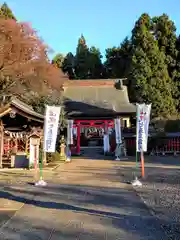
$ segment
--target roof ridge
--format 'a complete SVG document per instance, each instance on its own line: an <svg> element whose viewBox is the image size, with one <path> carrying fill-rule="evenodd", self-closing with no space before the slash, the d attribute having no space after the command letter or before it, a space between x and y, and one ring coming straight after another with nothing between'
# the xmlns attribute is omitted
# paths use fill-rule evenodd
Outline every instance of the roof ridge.
<svg viewBox="0 0 180 240"><path fill-rule="evenodd" d="M42 119L44 119L44 115L41 114L35 111L32 107L33 106L29 106L29 105L14 97L13 97L10 103L14 105L16 107L26 112L29 112L30 115L38 117Z"/></svg>
<svg viewBox="0 0 180 240"><path fill-rule="evenodd" d="M33 110L33 107L32 106L27 104L16 97L12 97L11 100L11 102L14 102L20 104L25 107L29 109Z"/></svg>
<svg viewBox="0 0 180 240"><path fill-rule="evenodd" d="M70 80L66 80L68 81L64 82L63 87L69 87L80 86L78 87L87 86L115 86L115 84L121 80L124 84L124 81L128 81L127 80L126 78L122 78L120 79L84 79Z"/></svg>

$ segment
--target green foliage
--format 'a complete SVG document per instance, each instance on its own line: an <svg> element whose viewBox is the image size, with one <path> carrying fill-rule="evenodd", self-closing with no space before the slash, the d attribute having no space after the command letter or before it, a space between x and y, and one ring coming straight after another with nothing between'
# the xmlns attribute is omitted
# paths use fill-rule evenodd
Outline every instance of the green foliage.
<svg viewBox="0 0 180 240"><path fill-rule="evenodd" d="M104 64L107 70L108 77L115 78L122 78L126 76L128 72L131 59L130 55L131 53L131 44L127 37L122 43L121 46L116 48L116 47L106 49L106 60Z"/></svg>
<svg viewBox="0 0 180 240"><path fill-rule="evenodd" d="M103 65L101 60L102 56L100 52L100 50L93 46L89 49L89 55L88 59L89 65L88 63L89 67L89 73L88 78L93 79L98 79L102 78L103 72Z"/></svg>
<svg viewBox="0 0 180 240"><path fill-rule="evenodd" d="M45 110L45 106L48 105L62 105L62 100L61 98L53 99L52 100L51 96L37 96L36 100L35 97L32 101L31 99L31 104L35 111L40 112L38 113L44 114Z"/></svg>
<svg viewBox="0 0 180 240"><path fill-rule="evenodd" d="M57 54L54 58L53 57L52 64L55 64L58 68L62 68L62 67L64 60L64 55L62 54Z"/></svg>
<svg viewBox="0 0 180 240"><path fill-rule="evenodd" d="M75 59L74 55L70 52L65 56L63 63L62 64L62 68L63 72L68 74L69 78L70 79L74 79L76 78L75 73L74 66L75 68Z"/></svg>
<svg viewBox="0 0 180 240"><path fill-rule="evenodd" d="M69 79L79 79L128 78L128 91L131 102L139 102L152 103L152 112L154 117L161 117L165 118L179 114L180 110L180 38L176 33L176 27L173 21L165 14L158 16L150 17L147 13L143 13L136 22L130 38L125 38L121 44L105 50L106 60L102 63L102 55L99 49L94 46L88 46L85 37L81 35L78 42L74 56L70 51L66 56L60 53L53 57L52 64L63 70L63 72L68 74ZM54 98L54 93L47 96L38 94L32 96L26 101L33 105L33 108L40 113L44 113L45 105L48 104L63 105L62 100L58 94ZM0 18L17 20L6 2L0 6ZM63 109L60 121L62 122L62 126L66 126L65 113Z"/></svg>
<svg viewBox="0 0 180 240"><path fill-rule="evenodd" d="M176 31L176 27L173 21L165 14L158 16L150 17L147 13L143 13L136 22L132 30L132 34L130 38L125 38L123 42L118 46L106 49L105 54L106 58L103 64L100 50L93 46L88 48L84 35L79 38L75 55L68 53L63 60L56 56L54 60L59 68L62 68L63 72L68 74L70 79L81 79L124 78L128 78L128 91L131 102L139 102L152 103L152 109L153 117L170 118L168 117L178 115L180 111L180 37L177 36Z"/></svg>
<svg viewBox="0 0 180 240"><path fill-rule="evenodd" d="M0 17L2 17L6 19L11 19L16 20L15 16L14 15L11 10L5 2L4 5L3 3L0 9Z"/></svg>
<svg viewBox="0 0 180 240"><path fill-rule="evenodd" d="M63 72L68 74L70 80L71 79L98 79L103 77L104 75L104 67L101 60L102 56L100 52L97 48L93 46L89 48L86 43L86 41L83 35L82 34L78 41L76 52L75 56L70 52L66 55L63 61L61 63L62 57L61 59L62 54L58 54L53 60L54 63L57 63L56 65L63 70ZM60 62L60 65L59 63L56 62Z"/></svg>
<svg viewBox="0 0 180 240"><path fill-rule="evenodd" d="M136 23L134 28L132 32L132 37L131 41L132 45L132 58L131 67L129 75L130 81L130 96L133 101L139 102L152 103L153 115L156 116L168 116L175 113L175 108L174 101L172 95L172 80L169 75L168 69L168 65L166 63L166 56L164 51L161 51L158 45L158 40L154 36L152 31L153 27L153 23L150 18L148 14L143 14Z"/></svg>
<svg viewBox="0 0 180 240"><path fill-rule="evenodd" d="M78 44L76 49L75 64L75 74L77 79L87 79L89 74L89 68L88 63L89 65L89 59L90 55L89 50L86 44L86 41L83 35L82 34L78 41Z"/></svg>

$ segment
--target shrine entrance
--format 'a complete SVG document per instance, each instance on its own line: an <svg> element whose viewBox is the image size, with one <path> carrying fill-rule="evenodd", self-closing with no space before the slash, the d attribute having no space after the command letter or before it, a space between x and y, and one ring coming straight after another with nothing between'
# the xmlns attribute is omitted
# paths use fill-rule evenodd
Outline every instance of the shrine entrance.
<svg viewBox="0 0 180 240"><path fill-rule="evenodd" d="M104 134L109 134L112 130L114 127L114 120L74 120L73 127L74 131L73 132L73 142L74 147L73 152L78 155L80 155L81 149L86 149L84 148L91 149L95 149L95 148L99 149L103 149L104 141L103 143L103 138Z"/></svg>

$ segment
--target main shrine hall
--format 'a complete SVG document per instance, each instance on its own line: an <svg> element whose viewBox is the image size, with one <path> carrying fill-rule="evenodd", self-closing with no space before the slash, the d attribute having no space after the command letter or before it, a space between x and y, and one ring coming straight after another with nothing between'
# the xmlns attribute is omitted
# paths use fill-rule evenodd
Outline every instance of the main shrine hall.
<svg viewBox="0 0 180 240"><path fill-rule="evenodd" d="M99 80L69 80L65 82L63 89L63 94L65 110L67 118L73 120L73 143L71 148L74 153L78 155L80 154L82 148L87 147L96 147L103 146L103 133L108 132L110 139L110 144L113 145L111 138L113 136L114 128L114 118L120 118L121 122L121 126L122 130L131 128L132 123L134 118L135 118L136 108L135 104L130 103L127 88L127 79L105 79Z"/></svg>

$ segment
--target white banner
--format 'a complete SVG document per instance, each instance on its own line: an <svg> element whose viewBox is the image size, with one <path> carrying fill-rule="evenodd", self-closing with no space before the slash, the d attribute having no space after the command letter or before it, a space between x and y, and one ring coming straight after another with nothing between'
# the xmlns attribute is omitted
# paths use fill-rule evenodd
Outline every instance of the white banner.
<svg viewBox="0 0 180 240"><path fill-rule="evenodd" d="M151 108L151 104L148 105L144 104L137 104L137 123L136 130L137 128L136 139L136 151L139 152L145 152L147 151L148 133L150 117Z"/></svg>
<svg viewBox="0 0 180 240"><path fill-rule="evenodd" d="M73 120L66 120L68 121L67 130L67 144L70 145L68 144L73 144Z"/></svg>
<svg viewBox="0 0 180 240"><path fill-rule="evenodd" d="M77 127L75 128L73 128L73 134L76 138L77 136Z"/></svg>
<svg viewBox="0 0 180 240"><path fill-rule="evenodd" d="M121 122L119 118L118 118L114 120L115 128L116 142L116 144L118 144L122 143L121 132Z"/></svg>
<svg viewBox="0 0 180 240"><path fill-rule="evenodd" d="M56 142L58 129L59 119L61 108L62 107L52 106L46 106L45 120L44 133L44 151L47 152L55 152L56 148Z"/></svg>
<svg viewBox="0 0 180 240"><path fill-rule="evenodd" d="M110 146L109 139L109 135L108 134L104 134L103 139L104 147L104 151L105 153L110 151Z"/></svg>

